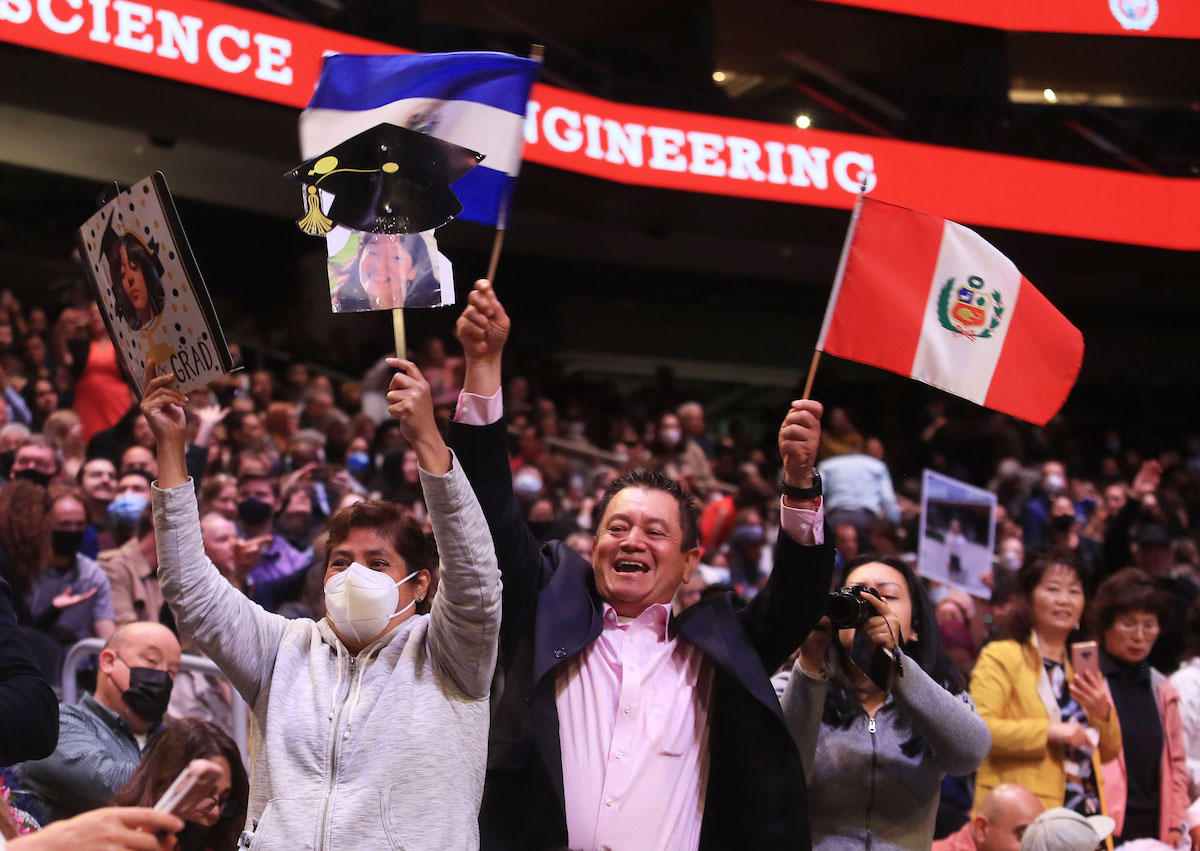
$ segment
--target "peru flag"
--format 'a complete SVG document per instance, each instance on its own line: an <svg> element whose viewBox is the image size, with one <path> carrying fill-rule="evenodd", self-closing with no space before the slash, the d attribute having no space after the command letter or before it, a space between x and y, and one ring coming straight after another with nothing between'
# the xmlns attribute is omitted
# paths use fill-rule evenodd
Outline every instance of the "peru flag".
<svg viewBox="0 0 1200 851"><path fill-rule="evenodd" d="M988 407L1042 426L1062 407L1080 371L1084 347L1082 335L1024 278L1012 262L974 232L958 224L920 212L863 197L854 214L816 348L824 352L905 375Z"/></svg>

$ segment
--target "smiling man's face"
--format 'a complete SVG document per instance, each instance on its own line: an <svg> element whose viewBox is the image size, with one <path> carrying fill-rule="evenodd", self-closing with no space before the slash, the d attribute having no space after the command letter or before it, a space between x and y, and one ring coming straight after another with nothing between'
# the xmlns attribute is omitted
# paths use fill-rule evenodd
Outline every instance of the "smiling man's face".
<svg viewBox="0 0 1200 851"><path fill-rule="evenodd" d="M669 493L658 490L632 486L619 491L611 500L597 530L593 552L593 566L597 588L603 598L622 616L635 617L651 605L657 603L669 604L678 586L689 580L700 558L699 547L683 551L679 504Z"/></svg>

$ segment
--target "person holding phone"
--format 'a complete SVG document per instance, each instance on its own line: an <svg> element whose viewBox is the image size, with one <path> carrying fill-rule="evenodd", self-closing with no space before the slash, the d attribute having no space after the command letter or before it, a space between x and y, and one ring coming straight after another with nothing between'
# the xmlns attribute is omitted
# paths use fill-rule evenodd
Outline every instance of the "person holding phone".
<svg viewBox="0 0 1200 851"><path fill-rule="evenodd" d="M975 809L990 790L1003 783L1016 783L1035 793L1047 809L1064 806L1086 816L1105 811L1104 781L1099 765L1117 757L1122 748L1121 729L1102 675L1097 671L1076 672L1069 657L1068 644L1078 639L1086 602L1083 568L1073 551L1051 551L1030 561L1017 575L1018 593L1010 628L1011 638L992 642L982 650L971 677L971 696L992 734L992 749L976 775Z"/></svg>
<svg viewBox="0 0 1200 851"><path fill-rule="evenodd" d="M205 760L215 765L216 773L205 795L192 795L193 804L183 810L173 810L186 824L177 837L177 851L234 851L241 831L248 798L248 779L238 747L227 734L214 724L194 717L170 722L149 744L137 769L115 796L114 804L118 806L155 806L179 775L195 760Z"/></svg>
<svg viewBox="0 0 1200 851"><path fill-rule="evenodd" d="M808 777L814 849L893 849L928 848L932 844L942 776L971 774L988 753L990 738L987 726L973 708L962 677L945 652L934 608L919 579L902 559L866 555L848 563L841 585L866 587L860 597L875 613L858 628L839 629L833 637L826 620L808 637L792 670L773 679ZM862 670L868 656L890 656L896 668L891 691L886 693Z"/></svg>
<svg viewBox="0 0 1200 851"><path fill-rule="evenodd" d="M1108 813L1115 820L1114 839L1123 842L1144 838L1157 839L1176 848L1184 833L1189 798L1186 753L1178 692L1164 674L1149 665L1148 656L1165 623L1171 619L1172 600L1147 573L1132 567L1118 571L1099 585L1090 613L1093 632L1102 639L1098 666L1103 673L1122 729L1123 747L1116 759L1104 763L1102 769L1106 782Z"/></svg>
<svg viewBox="0 0 1200 851"><path fill-rule="evenodd" d="M475 849L479 843L478 819L487 755L490 692L500 624L501 579L489 528L465 475L438 431L428 384L412 362L393 359L389 410L415 451L437 550L416 521L400 506L380 501L361 501L332 517L325 554L325 619L289 619L267 612L236 590L205 555L194 489L184 459L185 396L172 388L173 374L156 378L149 363L143 410L157 441L159 477L152 494L162 589L180 627L218 666L253 710L250 794L244 835L253 851L364 849ZM414 607L426 597L440 555L440 586L429 614L417 614Z"/></svg>

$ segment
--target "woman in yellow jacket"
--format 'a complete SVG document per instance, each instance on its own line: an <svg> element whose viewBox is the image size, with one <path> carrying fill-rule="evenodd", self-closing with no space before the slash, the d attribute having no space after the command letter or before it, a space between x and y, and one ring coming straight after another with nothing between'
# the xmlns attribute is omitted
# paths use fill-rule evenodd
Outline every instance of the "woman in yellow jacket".
<svg viewBox="0 0 1200 851"><path fill-rule="evenodd" d="M1101 674L1087 671L1075 677L1069 659L1068 644L1078 630L1085 603L1082 568L1073 552L1051 552L1025 565L1016 577L1021 594L1013 620L1013 640L995 641L984 648L972 673L971 695L992 736L991 752L976 774L975 808L994 787L1006 782L1021 785L1037 795L1047 809L1064 806L1086 815L1105 811L1101 763L1117 758L1122 748L1120 728Z"/></svg>

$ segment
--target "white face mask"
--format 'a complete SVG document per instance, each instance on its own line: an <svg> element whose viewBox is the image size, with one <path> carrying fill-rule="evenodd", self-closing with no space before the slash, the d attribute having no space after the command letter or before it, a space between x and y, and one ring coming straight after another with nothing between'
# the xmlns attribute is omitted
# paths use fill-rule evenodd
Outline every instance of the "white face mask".
<svg viewBox="0 0 1200 851"><path fill-rule="evenodd" d="M383 631L391 619L406 612L416 604L416 598L403 608L396 611L399 599L398 587L418 574L412 573L395 583L388 575L355 562L325 582L325 597L327 616L341 634L357 642L369 641Z"/></svg>

